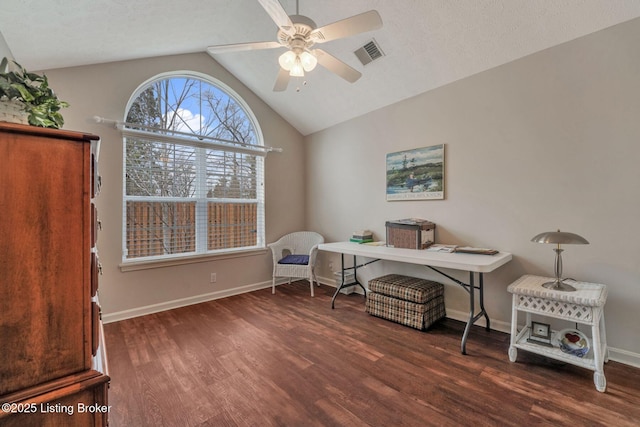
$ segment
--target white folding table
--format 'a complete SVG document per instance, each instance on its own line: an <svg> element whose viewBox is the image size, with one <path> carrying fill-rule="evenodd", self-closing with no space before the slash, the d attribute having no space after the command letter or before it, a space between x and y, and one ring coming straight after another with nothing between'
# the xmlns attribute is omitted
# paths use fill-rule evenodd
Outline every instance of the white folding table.
<svg viewBox="0 0 640 427"><path fill-rule="evenodd" d="M349 242L335 242L318 245L319 250L341 254L341 266L343 278L341 285L337 288L332 299L332 310L337 295L343 287L358 285L366 292L365 288L357 279L357 268L379 260L386 260L425 266L463 287L469 293L470 308L469 317L463 335L461 343L461 353L466 355L466 342L471 326L479 319L484 316L486 320L486 329L490 330L490 320L484 306L483 274L493 271L511 260L513 255L502 251L494 255L432 252L425 250L420 250L368 245ZM469 282L465 283L440 270L439 268L469 271ZM354 269L355 283L345 284L344 276L345 270ZM345 268L344 255L353 255L353 267ZM479 289L479 301L480 311L475 314L475 289ZM360 265L357 264L357 256L372 259ZM478 279L476 285L475 275Z"/></svg>

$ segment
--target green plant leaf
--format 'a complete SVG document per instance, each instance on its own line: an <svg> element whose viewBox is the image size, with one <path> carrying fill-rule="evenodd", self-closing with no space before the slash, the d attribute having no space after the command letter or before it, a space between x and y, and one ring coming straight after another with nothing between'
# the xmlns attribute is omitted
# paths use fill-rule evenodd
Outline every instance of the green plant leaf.
<svg viewBox="0 0 640 427"><path fill-rule="evenodd" d="M28 119L29 123L34 126L58 128L62 126L64 121L59 110L69 106L68 102L60 101L50 87L46 75L39 75L35 73L29 73L21 65L14 61L10 61L15 65L16 71L8 71L8 61L5 57L0 64L0 98L6 97L10 100L18 100L23 104L25 111L29 114Z"/></svg>

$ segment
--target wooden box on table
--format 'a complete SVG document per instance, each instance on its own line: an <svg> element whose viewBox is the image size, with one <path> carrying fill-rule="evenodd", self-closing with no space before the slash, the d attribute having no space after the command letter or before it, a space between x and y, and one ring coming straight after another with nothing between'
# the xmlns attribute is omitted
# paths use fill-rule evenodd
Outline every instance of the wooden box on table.
<svg viewBox="0 0 640 427"><path fill-rule="evenodd" d="M434 243L435 239L435 229L436 225L431 221L413 218L394 221L386 221L386 242L387 246L398 248L419 249L425 249Z"/></svg>

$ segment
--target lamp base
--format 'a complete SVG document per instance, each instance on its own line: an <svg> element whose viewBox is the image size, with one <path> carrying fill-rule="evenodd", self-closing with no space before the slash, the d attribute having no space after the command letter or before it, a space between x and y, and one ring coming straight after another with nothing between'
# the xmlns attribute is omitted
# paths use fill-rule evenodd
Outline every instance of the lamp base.
<svg viewBox="0 0 640 427"><path fill-rule="evenodd" d="M564 283L562 280L558 279L557 280L549 282L544 283L542 286L549 289L559 291L568 292L572 292L577 290L571 285Z"/></svg>

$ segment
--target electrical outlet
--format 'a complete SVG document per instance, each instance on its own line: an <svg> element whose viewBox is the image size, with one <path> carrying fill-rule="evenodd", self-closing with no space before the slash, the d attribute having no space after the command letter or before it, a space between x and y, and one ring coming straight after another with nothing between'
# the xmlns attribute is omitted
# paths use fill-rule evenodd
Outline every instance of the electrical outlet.
<svg viewBox="0 0 640 427"><path fill-rule="evenodd" d="M217 279L217 274L215 273L211 273L210 280L211 283L216 283Z"/></svg>
<svg viewBox="0 0 640 427"><path fill-rule="evenodd" d="M328 265L330 271L333 271L333 262L329 262Z"/></svg>

